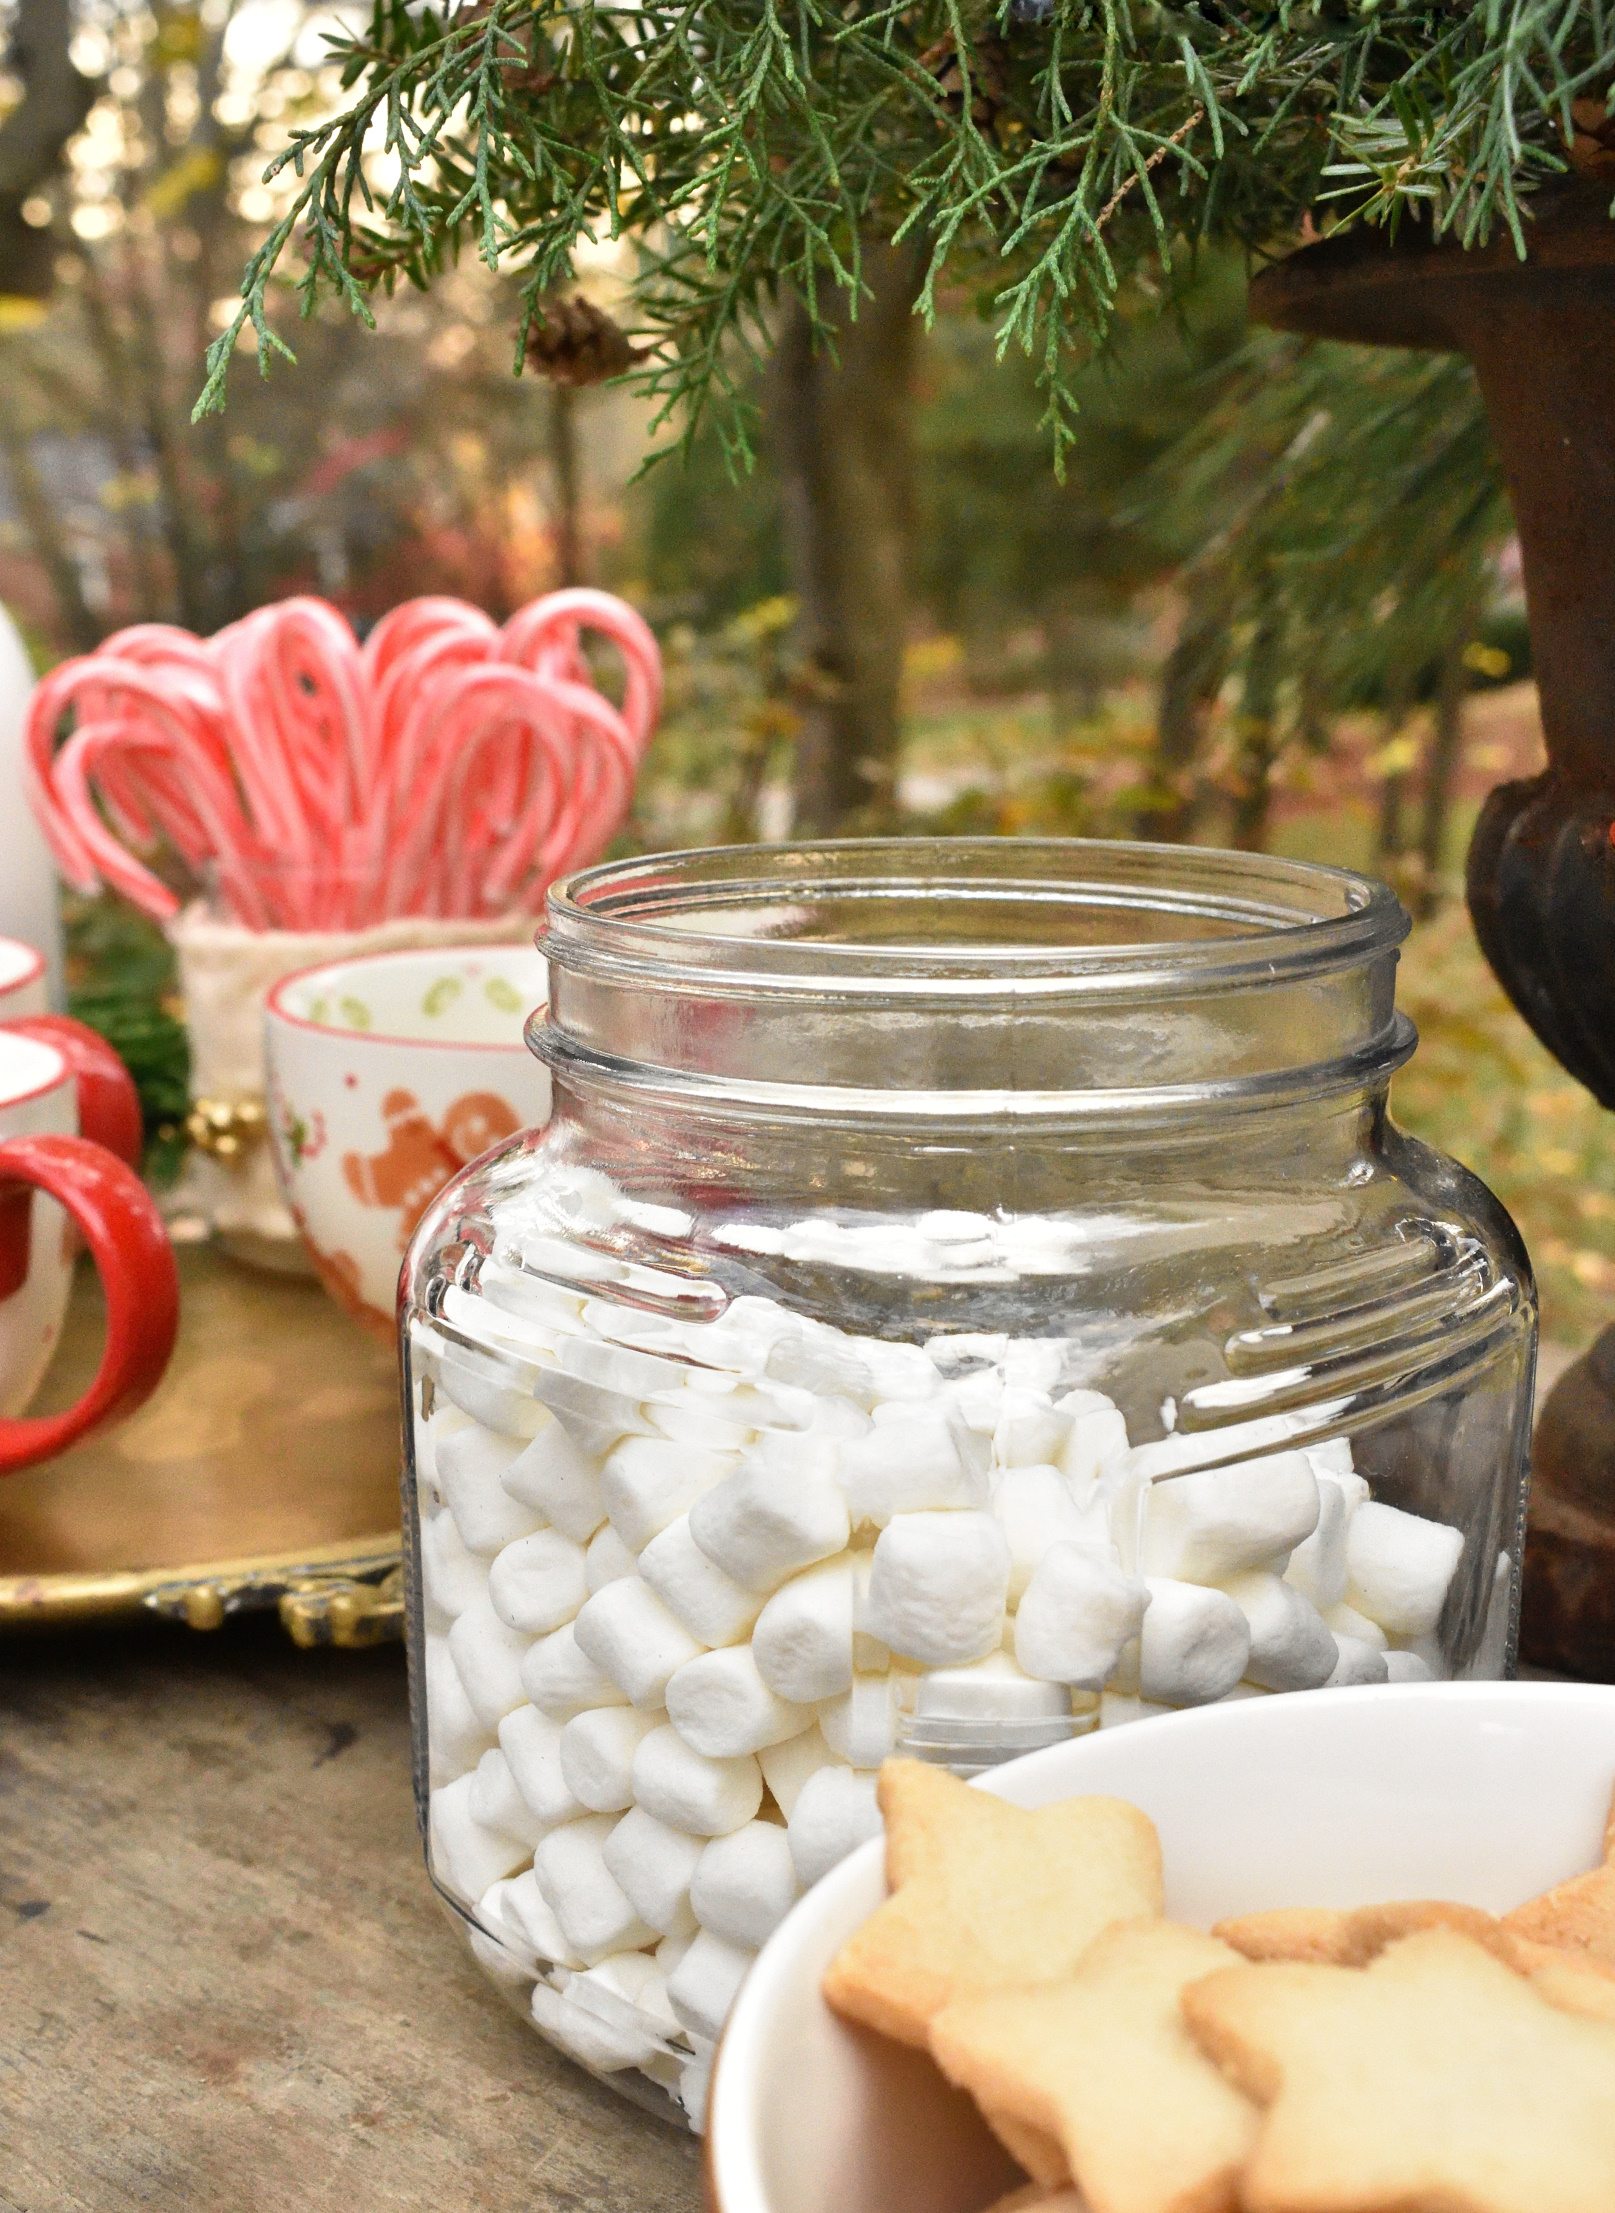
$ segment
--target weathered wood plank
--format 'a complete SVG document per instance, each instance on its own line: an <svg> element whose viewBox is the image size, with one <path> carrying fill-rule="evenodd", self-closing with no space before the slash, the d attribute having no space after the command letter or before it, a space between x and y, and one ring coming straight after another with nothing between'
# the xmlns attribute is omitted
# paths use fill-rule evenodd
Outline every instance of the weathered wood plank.
<svg viewBox="0 0 1615 2213"><path fill-rule="evenodd" d="M262 1620L234 1623L210 1638L160 1626L96 1640L10 1641L0 1647L0 2204L10 2213L117 2213L152 2204L174 2213L248 2206L258 2213L391 2213L391 2208L545 2213L695 2213L701 2194L695 2141L641 2114L553 2053L507 2009L466 1955L425 1884L409 1792L402 1652L296 1653Z"/></svg>

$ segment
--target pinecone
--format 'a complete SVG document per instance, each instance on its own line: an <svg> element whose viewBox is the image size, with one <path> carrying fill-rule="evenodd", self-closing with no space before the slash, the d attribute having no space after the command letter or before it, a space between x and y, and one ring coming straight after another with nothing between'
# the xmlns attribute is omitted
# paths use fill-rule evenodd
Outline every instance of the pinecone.
<svg viewBox="0 0 1615 2213"><path fill-rule="evenodd" d="M970 113L978 129L985 134L994 130L1007 98L1009 53L1003 42L992 33L986 31L971 44L968 59L970 82ZM919 66L934 77L945 104L956 116L963 113L966 84L954 35L950 32L919 56Z"/></svg>
<svg viewBox="0 0 1615 2213"><path fill-rule="evenodd" d="M542 309L542 321L535 318L527 339L527 358L555 383L573 387L590 386L622 373L649 356L650 348L635 348L619 326L609 316L579 293L568 299L552 301Z"/></svg>
<svg viewBox="0 0 1615 2213"><path fill-rule="evenodd" d="M1571 115L1574 131L1569 150L1572 165L1578 173L1599 177L1615 174L1615 118L1607 110L1604 96L1581 96L1571 103Z"/></svg>

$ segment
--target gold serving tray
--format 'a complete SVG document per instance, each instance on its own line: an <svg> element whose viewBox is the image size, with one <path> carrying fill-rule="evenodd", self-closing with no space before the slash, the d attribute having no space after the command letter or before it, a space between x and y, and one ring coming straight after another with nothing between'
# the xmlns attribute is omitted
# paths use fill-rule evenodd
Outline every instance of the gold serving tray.
<svg viewBox="0 0 1615 2213"><path fill-rule="evenodd" d="M274 1606L299 1644L370 1644L403 1633L399 1522L399 1416L394 1353L343 1314L312 1279L254 1270L201 1243L177 1248L182 1315L175 1353L158 1391L131 1420L51 1461L0 1481L0 1628L87 1623L150 1610L196 1628L215 1628L234 1612ZM94 1269L81 1261L59 1350L32 1411L57 1411L79 1396L99 1358L105 1311Z"/></svg>

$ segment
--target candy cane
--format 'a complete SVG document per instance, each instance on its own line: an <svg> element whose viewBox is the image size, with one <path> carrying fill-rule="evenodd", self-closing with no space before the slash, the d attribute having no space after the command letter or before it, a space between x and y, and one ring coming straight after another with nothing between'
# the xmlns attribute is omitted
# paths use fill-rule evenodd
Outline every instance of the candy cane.
<svg viewBox="0 0 1615 2213"><path fill-rule="evenodd" d="M480 610L444 596L405 603L379 622L362 648L336 609L307 597L265 606L206 641L163 623L134 625L44 679L29 708L24 773L30 797L63 874L83 890L107 881L155 915L172 914L175 897L135 856L165 839L193 872L215 871L223 897L248 927L351 928L398 913L492 915L535 902L552 876L603 851L630 804L633 779L660 710L661 668L653 636L634 611L605 593L579 589L548 595L498 627ZM593 684L580 644L584 630L609 637L625 665L620 711Z"/></svg>
<svg viewBox="0 0 1615 2213"><path fill-rule="evenodd" d="M588 587L571 587L534 601L511 618L501 635L500 657L570 681L590 682L579 648L580 631L589 628L609 637L619 649L626 670L623 715L641 755L647 746L660 712L662 697L662 664L654 633L632 607L614 596Z"/></svg>

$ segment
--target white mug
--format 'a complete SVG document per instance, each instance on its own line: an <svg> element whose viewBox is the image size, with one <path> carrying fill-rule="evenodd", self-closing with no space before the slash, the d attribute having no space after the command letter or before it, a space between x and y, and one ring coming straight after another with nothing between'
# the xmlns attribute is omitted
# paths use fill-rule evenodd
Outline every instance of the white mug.
<svg viewBox="0 0 1615 2213"><path fill-rule="evenodd" d="M94 1067L92 1047L71 1039L75 1025L63 1024L71 1050L60 1050L44 1036L0 1026L0 1476L45 1458L134 1409L157 1384L170 1353L177 1325L178 1289L174 1259L161 1218L132 1168L105 1146L79 1134L81 1100L89 1100L89 1113L122 1136L134 1095L131 1082L108 1048L97 1046L103 1065ZM63 1414L26 1418L24 1414L59 1340L80 1236L94 1257L107 1296L106 1342L98 1373L83 1397Z"/></svg>
<svg viewBox="0 0 1615 2213"><path fill-rule="evenodd" d="M47 1010L47 966L44 956L31 946L12 938L0 937L0 1021L44 1014Z"/></svg>
<svg viewBox="0 0 1615 2213"><path fill-rule="evenodd" d="M505 1138L549 1119L550 1076L522 1042L525 1018L547 993L547 964L530 946L466 946L381 953L323 964L275 984L268 997L264 1031L270 1134L283 1193L324 1284L341 1305L379 1335L394 1337L397 1280L404 1251L425 1208L458 1168Z"/></svg>

